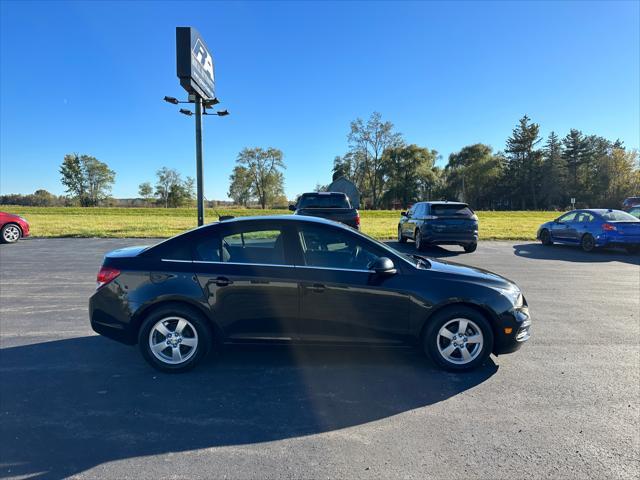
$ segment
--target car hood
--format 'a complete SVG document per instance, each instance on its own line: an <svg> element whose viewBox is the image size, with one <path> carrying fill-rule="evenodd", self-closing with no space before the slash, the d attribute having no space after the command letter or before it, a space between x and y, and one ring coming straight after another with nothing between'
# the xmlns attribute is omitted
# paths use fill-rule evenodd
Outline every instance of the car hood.
<svg viewBox="0 0 640 480"><path fill-rule="evenodd" d="M518 288L514 282L504 277L484 269L477 268L441 260L430 259L431 266L430 271L437 272L453 276L457 280L467 281L486 286L506 290L510 290Z"/></svg>

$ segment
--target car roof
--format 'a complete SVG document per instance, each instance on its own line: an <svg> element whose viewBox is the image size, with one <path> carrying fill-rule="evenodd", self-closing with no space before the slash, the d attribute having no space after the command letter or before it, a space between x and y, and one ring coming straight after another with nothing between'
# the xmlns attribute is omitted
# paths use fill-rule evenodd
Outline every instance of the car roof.
<svg viewBox="0 0 640 480"><path fill-rule="evenodd" d="M307 192L302 194L301 196L307 196L305 195L312 196L320 196L341 195L347 195L343 192L331 191L323 191L319 192Z"/></svg>
<svg viewBox="0 0 640 480"><path fill-rule="evenodd" d="M338 222L318 217L300 215L286 214L280 215L262 215L236 217L231 219L206 224L198 228L202 228L214 225L229 224L248 221L262 221L266 222L271 221L300 221L310 223L323 224L343 227L347 229L350 228Z"/></svg>
<svg viewBox="0 0 640 480"><path fill-rule="evenodd" d="M467 206L467 204L463 202L453 201L427 201L423 202L417 202L419 203L433 205L446 205L463 206Z"/></svg>
<svg viewBox="0 0 640 480"><path fill-rule="evenodd" d="M615 211L620 212L622 212L622 210L614 209L583 209L575 211L582 211L594 213L601 215L607 212Z"/></svg>

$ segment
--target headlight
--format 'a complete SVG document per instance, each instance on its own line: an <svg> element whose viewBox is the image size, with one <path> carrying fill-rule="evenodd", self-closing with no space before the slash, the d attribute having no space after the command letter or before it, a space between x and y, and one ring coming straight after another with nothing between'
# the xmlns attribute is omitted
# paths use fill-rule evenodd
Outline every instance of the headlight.
<svg viewBox="0 0 640 480"><path fill-rule="evenodd" d="M521 291L515 286L509 289L500 289L500 293L508 299L512 303L515 308L521 308L524 304L524 300Z"/></svg>

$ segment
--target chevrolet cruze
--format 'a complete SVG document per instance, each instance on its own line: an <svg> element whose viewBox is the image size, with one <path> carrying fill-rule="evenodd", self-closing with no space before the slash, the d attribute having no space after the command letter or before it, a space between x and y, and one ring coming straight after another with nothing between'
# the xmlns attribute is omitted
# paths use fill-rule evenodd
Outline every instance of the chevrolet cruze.
<svg viewBox="0 0 640 480"><path fill-rule="evenodd" d="M90 321L95 332L127 344L137 344L144 358L156 369L171 373L190 369L223 343L266 342L346 343L389 345L412 344L421 347L439 366L451 370L468 370L481 364L491 353L504 354L517 350L530 336L530 316L526 300L514 282L487 271L414 255L405 255L349 227L323 219L300 216L242 217L206 225L152 246L126 248L107 253L98 275L97 289L90 300Z"/></svg>

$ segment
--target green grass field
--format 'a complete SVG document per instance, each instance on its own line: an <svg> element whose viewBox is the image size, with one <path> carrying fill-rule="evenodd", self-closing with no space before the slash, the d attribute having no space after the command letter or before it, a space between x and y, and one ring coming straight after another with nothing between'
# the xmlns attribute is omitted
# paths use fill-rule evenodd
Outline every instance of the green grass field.
<svg viewBox="0 0 640 480"><path fill-rule="evenodd" d="M0 210L21 215L30 222L33 237L168 237L179 233L196 225L196 211L192 208L169 209L157 208L87 208L65 207L27 207L0 205ZM538 225L559 216L558 212L530 211L488 211L477 212L480 220L480 239L534 240ZM399 211L381 210L383 211L361 211L362 231L378 239L390 239L396 236ZM287 214L286 210L228 209L206 209L206 221L217 221L218 214L239 216L277 214Z"/></svg>

